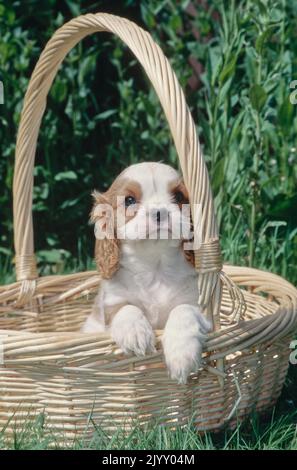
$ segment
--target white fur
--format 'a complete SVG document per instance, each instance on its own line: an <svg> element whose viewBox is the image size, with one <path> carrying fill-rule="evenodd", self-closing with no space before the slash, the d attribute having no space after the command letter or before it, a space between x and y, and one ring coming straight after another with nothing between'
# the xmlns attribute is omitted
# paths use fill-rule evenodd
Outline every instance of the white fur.
<svg viewBox="0 0 297 470"><path fill-rule="evenodd" d="M198 370L201 363L201 358L205 335L208 331L210 326L201 313L198 307L188 304L183 304L176 307L170 312L168 320L166 324L162 340L165 358L168 369L170 372L171 378L175 379L180 383L186 383L189 374Z"/></svg>
<svg viewBox="0 0 297 470"><path fill-rule="evenodd" d="M154 339L154 335L152 327L140 308L133 305L127 305L122 307L115 316L111 324L111 335L114 340L125 353L134 353L138 356L142 356L150 352L155 352Z"/></svg>
<svg viewBox="0 0 297 470"><path fill-rule="evenodd" d="M147 215L138 214L125 225L125 237L121 242L121 255L119 268L112 279L102 281L100 292L96 298L92 313L83 327L83 331L93 332L109 330L114 340L125 353L133 353L140 355L154 351L154 338L153 329L164 329L163 344L165 359L171 377L181 383L185 383L189 374L199 369L205 335L210 327L197 305L198 292L197 285L197 275L193 267L186 260L181 247L181 240L137 239L133 236L136 223L147 224ZM168 183L177 179L179 175L172 167L159 163L144 163L131 166L123 172L123 176L139 183L143 194L141 203L145 208L154 203L156 207L168 206L171 202L170 216L180 211L177 205L172 203L171 196L168 192ZM110 325L106 325L104 309L118 304L124 304L115 315Z"/></svg>

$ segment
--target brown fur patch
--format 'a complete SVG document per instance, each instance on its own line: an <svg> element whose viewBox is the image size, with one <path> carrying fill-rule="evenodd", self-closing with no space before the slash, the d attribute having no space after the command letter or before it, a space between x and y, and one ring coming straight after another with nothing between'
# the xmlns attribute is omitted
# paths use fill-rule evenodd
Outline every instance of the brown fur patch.
<svg viewBox="0 0 297 470"><path fill-rule="evenodd" d="M184 243L187 241L183 241L182 243L182 247L184 254L186 260L194 267L195 267L195 258L194 251L192 250L185 250L184 247Z"/></svg>
<svg viewBox="0 0 297 470"><path fill-rule="evenodd" d="M110 279L118 269L120 256L120 242L117 238L116 230L117 224L117 209L122 207L124 218L123 223L126 223L134 217L137 213L138 205L133 208L125 208L125 197L129 196L133 196L139 204L141 197L141 188L139 183L128 180L119 175L110 187L105 193L93 192L93 197L95 201L91 214L91 220L93 223L100 222L99 226L104 232L102 235L107 232L108 236L101 239L96 238L95 247L95 257L97 268L103 279ZM106 211L103 205L106 205ZM117 197L121 197L120 201Z"/></svg>
<svg viewBox="0 0 297 470"><path fill-rule="evenodd" d="M189 195L186 187L182 179L178 179L178 180L174 182L169 184L168 190L172 194L173 200L176 204L177 203L181 211L183 203L184 204L189 204ZM183 240L181 246L185 256L185 258L194 268L195 266L194 250L185 250L184 247L185 242L191 241L189 240ZM176 201L175 199L178 194L179 194L179 198L177 198L182 200ZM191 220L191 228L193 228L192 219Z"/></svg>
<svg viewBox="0 0 297 470"><path fill-rule="evenodd" d="M110 279L115 273L118 269L119 265L120 253L120 242L116 239L111 239L105 238L101 240L96 239L95 244L95 259L98 271L103 279Z"/></svg>

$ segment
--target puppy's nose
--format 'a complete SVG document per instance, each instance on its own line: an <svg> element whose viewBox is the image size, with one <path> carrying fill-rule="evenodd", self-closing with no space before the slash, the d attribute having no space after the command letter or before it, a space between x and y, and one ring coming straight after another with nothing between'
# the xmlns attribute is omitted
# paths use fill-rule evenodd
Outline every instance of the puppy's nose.
<svg viewBox="0 0 297 470"><path fill-rule="evenodd" d="M154 209L152 212L152 216L155 221L159 224L168 218L168 211L166 207L162 207L160 208Z"/></svg>

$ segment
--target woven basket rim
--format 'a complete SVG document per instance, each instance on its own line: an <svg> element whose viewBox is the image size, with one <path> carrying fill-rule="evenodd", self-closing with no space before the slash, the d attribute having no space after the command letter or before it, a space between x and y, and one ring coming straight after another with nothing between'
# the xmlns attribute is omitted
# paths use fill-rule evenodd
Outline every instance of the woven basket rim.
<svg viewBox="0 0 297 470"><path fill-rule="evenodd" d="M228 265L224 265L224 271L240 285L253 285L257 279L259 284L251 293L257 295L262 292L269 294L263 287L263 281L267 283L267 288L271 288L274 292L274 303L279 305L275 312L256 319L244 319L237 323L208 333L204 350L209 353L211 359L220 359L235 351L239 351L248 347L255 347L275 341L293 332L297 326L297 289L287 281L278 275L260 269ZM27 341L31 342L35 339L44 340L45 345L49 340L52 345L58 343L60 348L62 343L73 342L73 346L77 345L88 344L91 337L92 343L106 341L115 351L116 347L108 333L56 332L44 332L40 333L17 330L0 330L0 335L4 342L13 343L14 339L23 343ZM100 277L96 271L85 271L80 273L46 276L37 280L37 286L36 290L38 293L38 282L55 281L74 279L79 276L90 278L95 286L100 282ZM155 330L157 341L162 337L162 330ZM21 281L10 285L14 289ZM5 286L0 286L0 301L1 299L1 292ZM281 299L283 296L286 291L285 302ZM278 293L281 300L276 299ZM77 293L80 295L82 291Z"/></svg>

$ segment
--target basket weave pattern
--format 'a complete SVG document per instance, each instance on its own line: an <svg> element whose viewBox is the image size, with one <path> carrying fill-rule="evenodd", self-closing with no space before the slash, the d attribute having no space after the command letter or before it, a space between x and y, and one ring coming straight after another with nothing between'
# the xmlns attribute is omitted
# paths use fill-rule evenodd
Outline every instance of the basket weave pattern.
<svg viewBox="0 0 297 470"><path fill-rule="evenodd" d="M136 423L145 424L153 418L166 425L184 424L193 417L198 431L216 430L227 424L233 425L253 409L261 410L274 404L280 393L288 367L289 344L297 325L297 291L291 284L276 275L245 267L222 266L212 196L207 172L191 115L186 105L183 93L167 60L149 34L126 19L99 13L76 18L60 28L46 46L35 68L26 94L18 133L14 180L14 223L17 282L0 287L0 340L3 345L3 363L0 367L0 426L6 426L8 419L7 434L37 413L44 412L47 417L46 423L51 432L70 440L81 433L88 436L94 431L91 422L110 430L116 427L131 427ZM186 186L189 190L194 227L200 226L202 244L195 254L199 294L198 303L213 321L214 331L208 335L201 371L191 375L186 385L178 385L169 379L163 360L160 340L162 332L157 331L157 353L142 358L122 355L109 336L102 334L82 334L78 330L90 312L94 297L100 287L100 277L95 271L64 275L38 277L34 251L32 211L33 171L38 132L46 104L46 96L62 61L69 50L85 36L98 31L112 31L125 42L141 63L159 98L167 118L177 151ZM200 204L203 210L199 214L195 204Z"/></svg>

